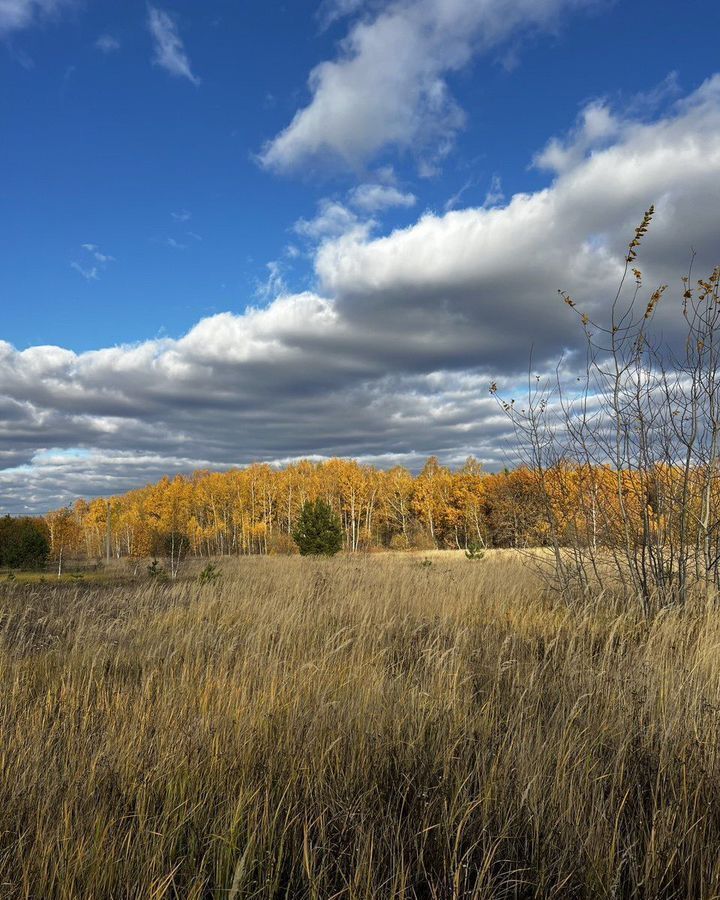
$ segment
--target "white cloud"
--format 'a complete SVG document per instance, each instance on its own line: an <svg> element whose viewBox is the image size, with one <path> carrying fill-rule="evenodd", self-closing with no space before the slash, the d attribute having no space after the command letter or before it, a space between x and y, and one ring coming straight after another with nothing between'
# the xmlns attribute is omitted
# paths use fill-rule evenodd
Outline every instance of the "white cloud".
<svg viewBox="0 0 720 900"><path fill-rule="evenodd" d="M533 162L536 167L560 173L575 166L589 153L608 144L617 136L621 128L621 123L612 112L605 101L598 100L590 103L585 107L576 126L565 139L552 138L543 150L536 155Z"/></svg>
<svg viewBox="0 0 720 900"><path fill-rule="evenodd" d="M171 212L171 217L177 222L184 223L189 221L192 217L191 213L186 210L182 210L178 212Z"/></svg>
<svg viewBox="0 0 720 900"><path fill-rule="evenodd" d="M413 321L436 337L452 335L455 359L519 361L532 345L557 349L570 339L572 324L552 298L557 288L564 288L591 307L605 301L620 274L625 243L643 212L654 201L659 212L643 251L643 267L649 280L676 282L687 266L691 247L698 251L698 268L716 264L720 233L714 207L706 201L720 177L720 77L714 77L675 109L673 114L653 124L623 121L614 144L586 155L574 154L551 186L531 194L517 194L503 207L456 210L441 216L426 214L413 226L376 239L363 239L352 233L320 246L315 262L322 292L333 297L339 314L348 322L371 322L383 333L412 333Z"/></svg>
<svg viewBox="0 0 720 900"><path fill-rule="evenodd" d="M283 294L287 293L286 285L282 273L282 267L279 261L271 261L266 264L268 275L265 281L258 284L256 291L257 296L264 299L273 299Z"/></svg>
<svg viewBox="0 0 720 900"><path fill-rule="evenodd" d="M153 62L175 76L185 78L197 86L201 81L192 71L191 66L176 24L172 17L166 12L154 6L148 6L148 26L154 40L154 53Z"/></svg>
<svg viewBox="0 0 720 900"><path fill-rule="evenodd" d="M118 39L109 34L102 34L97 39L94 46L105 54L109 54L119 50L121 45Z"/></svg>
<svg viewBox="0 0 720 900"><path fill-rule="evenodd" d="M315 241L321 241L338 237L356 229L361 229L362 234L366 233L366 226L363 226L357 216L341 202L325 198L319 201L316 215L310 221L302 218L295 223L294 230L297 234Z"/></svg>
<svg viewBox="0 0 720 900"><path fill-rule="evenodd" d="M365 238L377 224L372 215L394 207L411 208L416 202L416 197L411 193L404 193L392 184L374 183L362 183L348 192L346 201L323 197L318 203L316 215L310 220L302 218L294 224L294 232L315 242L327 241L352 233L359 239ZM388 180L392 175L391 170L378 174Z"/></svg>
<svg viewBox="0 0 720 900"><path fill-rule="evenodd" d="M318 14L318 19L323 29L326 29L336 22L345 17L357 13L367 2L367 0L324 0L319 9Z"/></svg>
<svg viewBox="0 0 720 900"><path fill-rule="evenodd" d="M349 199L350 204L365 213L372 213L394 207L410 208L416 204L416 197L411 193L404 193L393 186L378 184L366 183L356 187L350 192Z"/></svg>
<svg viewBox="0 0 720 900"><path fill-rule="evenodd" d="M116 494L169 475L212 467L216 469L228 468L217 462L211 463L206 459L163 455L151 452L115 451L86 451L53 449L35 452L27 463L14 467L0 468L0 512L29 513L59 508L72 502L80 496L95 496L99 493Z"/></svg>
<svg viewBox="0 0 720 900"><path fill-rule="evenodd" d="M560 15L587 4L587 0L394 0L370 20L362 19L354 24L341 45L337 59L316 65L309 76L310 104L298 111L289 126L265 146L259 159L267 168L285 171L326 159L357 169L384 147L410 148L419 153L421 175L431 176L452 147L456 132L464 125L464 114L449 92L445 76L464 67L474 55L494 48L516 34L554 24ZM348 5L336 1L329 9L337 11Z"/></svg>
<svg viewBox="0 0 720 900"><path fill-rule="evenodd" d="M694 246L698 275L719 262L720 224L712 202L720 182L720 77L714 77L654 124L621 118L611 143L573 156L545 189L514 195L505 205L423 215L414 225L377 238L353 226L319 242L315 258L317 290L291 295L276 281L279 294L264 307L206 317L180 339L165 338L82 353L54 347L35 347L22 351L0 341L0 469L1 493L20 505L25 483L32 483L37 508L69 484L86 494L148 480L129 458L158 459L156 472L176 470L179 446L186 461L202 460L209 466L318 454L417 460L431 452L451 461L473 452L491 465L502 465L509 434L486 390L491 378L511 383L525 371L531 347L539 367L576 346L577 322L556 295L557 288L567 288L583 310L603 312L617 285L626 243L646 208L654 201L658 211L639 257L649 291L662 281L678 286ZM64 462L56 479L37 452L42 448L91 450L92 459ZM669 292L659 311L659 324L670 336L679 305ZM570 148L577 128L557 145Z"/></svg>
<svg viewBox="0 0 720 900"><path fill-rule="evenodd" d="M29 27L42 21L57 16L65 9L75 4L75 0L0 0L0 36Z"/></svg>

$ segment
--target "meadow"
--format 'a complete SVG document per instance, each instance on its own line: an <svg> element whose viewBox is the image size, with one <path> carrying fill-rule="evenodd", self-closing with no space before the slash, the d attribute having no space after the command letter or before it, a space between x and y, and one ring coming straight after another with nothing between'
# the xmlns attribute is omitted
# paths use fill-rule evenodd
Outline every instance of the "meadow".
<svg viewBox="0 0 720 900"><path fill-rule="evenodd" d="M63 581L2 581L0 588L0 896L9 900L264 898L434 898L712 898L720 895L720 609L703 604L667 609L650 618L603 592L581 603L548 593L517 553L498 550L475 562L453 553L340 556L333 559L254 557L220 561L221 579L201 586L190 562L174 582L136 578Z"/></svg>

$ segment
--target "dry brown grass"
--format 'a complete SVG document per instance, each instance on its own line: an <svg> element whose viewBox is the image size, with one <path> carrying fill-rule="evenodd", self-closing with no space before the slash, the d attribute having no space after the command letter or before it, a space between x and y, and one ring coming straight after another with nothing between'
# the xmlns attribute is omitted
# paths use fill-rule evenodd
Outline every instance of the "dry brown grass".
<svg viewBox="0 0 720 900"><path fill-rule="evenodd" d="M720 895L720 611L702 608L668 611L648 622L605 601L574 610L544 595L513 554L497 554L478 563L459 558L370 557L363 559L246 558L225 567L222 581L200 589L192 578L166 585L6 584L0 588L0 888L2 898L184 898L424 898L579 897L708 898Z"/></svg>

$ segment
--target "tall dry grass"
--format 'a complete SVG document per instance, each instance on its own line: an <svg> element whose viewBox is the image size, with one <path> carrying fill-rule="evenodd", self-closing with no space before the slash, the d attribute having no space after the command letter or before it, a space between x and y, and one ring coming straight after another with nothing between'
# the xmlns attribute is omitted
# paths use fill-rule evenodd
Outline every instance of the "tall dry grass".
<svg viewBox="0 0 720 900"><path fill-rule="evenodd" d="M434 556L430 567L409 556L327 560L248 558L225 566L223 580L201 589L193 579L162 585L2 585L0 597L0 897L40 900L55 898L424 898L585 897L708 898L720 895L720 610L688 607L647 620L602 598L579 609L547 597L513 554L494 554L479 563Z"/></svg>

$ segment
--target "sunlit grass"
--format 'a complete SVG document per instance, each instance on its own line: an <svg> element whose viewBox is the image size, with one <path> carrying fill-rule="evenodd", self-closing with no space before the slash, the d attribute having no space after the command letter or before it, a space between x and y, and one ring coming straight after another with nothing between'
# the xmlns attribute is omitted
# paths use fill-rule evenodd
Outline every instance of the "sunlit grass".
<svg viewBox="0 0 720 900"><path fill-rule="evenodd" d="M704 608L666 611L649 622L606 599L576 608L545 595L518 558L506 552L472 563L460 556L379 556L325 560L257 557L222 563L223 579L201 589L193 577L158 585L145 578L121 585L0 582L0 896L11 898L277 898L714 897L720 892L720 611Z"/></svg>

